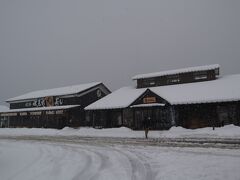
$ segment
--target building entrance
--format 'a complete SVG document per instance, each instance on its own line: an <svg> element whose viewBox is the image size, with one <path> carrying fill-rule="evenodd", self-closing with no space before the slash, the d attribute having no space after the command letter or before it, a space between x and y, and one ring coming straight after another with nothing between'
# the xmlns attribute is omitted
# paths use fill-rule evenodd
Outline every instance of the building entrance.
<svg viewBox="0 0 240 180"><path fill-rule="evenodd" d="M147 107L145 108L136 108L135 111L135 129L143 129L143 122L145 118L149 119L150 121L149 125L150 127L148 128L155 130L161 130L168 129L171 127L171 123L170 112L168 109L169 108L159 107Z"/></svg>

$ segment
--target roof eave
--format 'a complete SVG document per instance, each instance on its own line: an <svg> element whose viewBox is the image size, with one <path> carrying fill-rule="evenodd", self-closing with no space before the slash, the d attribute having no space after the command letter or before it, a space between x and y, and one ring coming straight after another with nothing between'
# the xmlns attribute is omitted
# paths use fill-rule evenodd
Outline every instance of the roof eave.
<svg viewBox="0 0 240 180"><path fill-rule="evenodd" d="M101 82L96 82L97 84L84 90L74 93L64 94L58 94L54 95L54 97L59 96L71 96L77 94L82 93L98 86L102 84L110 93L111 91ZM13 103L30 100L33 100L39 98L43 98L47 96L40 96L38 97L33 98L21 99L16 99L16 100L13 98L8 99L4 102L9 103ZM12 99L14 100L11 100Z"/></svg>

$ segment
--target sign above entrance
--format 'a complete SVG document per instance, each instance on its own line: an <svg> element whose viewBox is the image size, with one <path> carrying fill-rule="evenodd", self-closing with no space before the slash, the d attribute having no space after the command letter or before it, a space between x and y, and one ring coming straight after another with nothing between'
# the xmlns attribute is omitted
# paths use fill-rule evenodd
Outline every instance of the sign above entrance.
<svg viewBox="0 0 240 180"><path fill-rule="evenodd" d="M39 98L32 101L26 102L22 104L18 104L18 108L21 107L27 108L34 107L44 107L59 106L63 105L63 103L64 103L62 98L49 96L47 97Z"/></svg>
<svg viewBox="0 0 240 180"><path fill-rule="evenodd" d="M51 97L45 97L46 106L49 107L54 105L54 102L53 97L49 96Z"/></svg>
<svg viewBox="0 0 240 180"><path fill-rule="evenodd" d="M156 97L146 97L144 98L143 99L143 103L145 104L154 103L158 102L156 101Z"/></svg>

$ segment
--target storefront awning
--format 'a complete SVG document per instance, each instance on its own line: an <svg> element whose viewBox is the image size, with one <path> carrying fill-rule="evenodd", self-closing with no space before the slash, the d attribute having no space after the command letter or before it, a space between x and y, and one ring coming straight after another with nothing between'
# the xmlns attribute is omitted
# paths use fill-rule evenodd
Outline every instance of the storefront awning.
<svg viewBox="0 0 240 180"><path fill-rule="evenodd" d="M165 106L165 104L161 103L151 103L147 104L141 104L129 106L132 108L145 107L154 107L161 106Z"/></svg>

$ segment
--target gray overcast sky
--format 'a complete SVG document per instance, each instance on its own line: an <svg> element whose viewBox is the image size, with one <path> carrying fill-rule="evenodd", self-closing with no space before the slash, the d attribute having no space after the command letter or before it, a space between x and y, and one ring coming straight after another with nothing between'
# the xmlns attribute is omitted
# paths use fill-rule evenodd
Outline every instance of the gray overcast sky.
<svg viewBox="0 0 240 180"><path fill-rule="evenodd" d="M0 0L0 103L8 98L34 90L58 87L95 81L103 81L112 91L124 86L133 84L131 77L136 74L166 70L193 66L219 63L221 67L221 74L228 74L240 73L240 0L234 0Z"/></svg>

